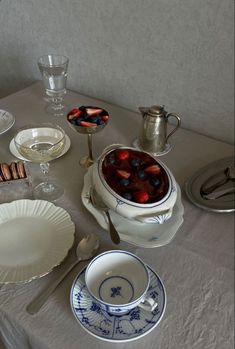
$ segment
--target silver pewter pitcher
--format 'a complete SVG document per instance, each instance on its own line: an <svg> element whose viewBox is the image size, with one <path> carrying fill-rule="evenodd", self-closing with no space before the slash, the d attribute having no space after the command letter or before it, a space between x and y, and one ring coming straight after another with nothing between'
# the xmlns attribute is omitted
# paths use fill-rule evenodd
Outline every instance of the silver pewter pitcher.
<svg viewBox="0 0 235 349"><path fill-rule="evenodd" d="M164 110L164 106L154 105L149 108L143 107L139 107L140 112L142 113L143 119L141 130L139 138L139 144L142 149L146 151L151 153L156 154L160 153L164 151L166 147L167 141L172 134L179 128L181 121L180 117L174 113L168 113ZM173 117L177 119L177 124L175 128L167 135L167 124L169 117Z"/></svg>

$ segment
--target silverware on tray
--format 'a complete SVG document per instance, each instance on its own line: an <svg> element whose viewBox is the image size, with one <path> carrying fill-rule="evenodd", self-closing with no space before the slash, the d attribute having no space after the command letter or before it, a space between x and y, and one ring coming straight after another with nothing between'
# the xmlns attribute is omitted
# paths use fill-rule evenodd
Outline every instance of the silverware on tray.
<svg viewBox="0 0 235 349"><path fill-rule="evenodd" d="M230 194L235 193L235 186L231 187L224 189L214 191L211 193L203 196L205 199L210 200L214 200Z"/></svg>
<svg viewBox="0 0 235 349"><path fill-rule="evenodd" d="M235 166L233 165L229 165L224 171L225 176L221 179L212 185L210 186L206 186L206 184L208 183L208 179L201 187L201 194L203 197L211 193L218 188L225 184L229 181L234 181L235 179Z"/></svg>

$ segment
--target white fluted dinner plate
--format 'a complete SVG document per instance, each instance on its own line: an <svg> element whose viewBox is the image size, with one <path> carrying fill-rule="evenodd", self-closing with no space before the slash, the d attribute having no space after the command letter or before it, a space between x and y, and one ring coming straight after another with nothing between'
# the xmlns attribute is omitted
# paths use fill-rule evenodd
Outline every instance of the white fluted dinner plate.
<svg viewBox="0 0 235 349"><path fill-rule="evenodd" d="M15 118L12 114L7 111L0 109L0 135L4 133L10 129L14 124L15 122Z"/></svg>
<svg viewBox="0 0 235 349"><path fill-rule="evenodd" d="M16 147L14 141L14 137L9 144L9 149L12 154L13 155L17 158L18 158L25 161L30 161L22 156L18 151ZM71 143L70 139L66 134L65 137L65 146L61 154L56 157L55 159L60 157L67 153L71 145Z"/></svg>
<svg viewBox="0 0 235 349"><path fill-rule="evenodd" d="M120 239L134 245L147 248L152 248L162 246L168 244L173 239L183 222L184 208L181 201L181 191L179 186L177 184L177 190L178 194L175 206L174 205L172 217L163 224L141 223L137 221L132 221L123 217L111 210L109 211L112 221L119 233ZM90 167L84 177L84 184L81 196L83 204L94 217L102 228L108 231L109 229L109 224L106 215L103 211L94 208L90 200L90 190L92 186L91 173L92 168Z"/></svg>
<svg viewBox="0 0 235 349"><path fill-rule="evenodd" d="M85 280L85 273L86 267L79 273L75 280L71 289L70 298L70 302L73 313L76 319L83 329L97 338L105 341L118 343L136 340L150 333L160 322L164 314L166 306L166 294L164 286L158 275L148 266L147 266L150 277L150 284L146 295L156 299L158 304L156 309L152 312L148 312L138 307L131 310L128 314L122 315L111 315L107 312L101 309L100 305L91 298L86 287Z"/></svg>
<svg viewBox="0 0 235 349"><path fill-rule="evenodd" d="M74 241L75 226L71 219L70 215L64 209L46 201L40 200L33 200L23 199L0 205L0 283L13 283L28 282L34 279L48 274L53 268L61 263L67 255L69 250L72 246Z"/></svg>

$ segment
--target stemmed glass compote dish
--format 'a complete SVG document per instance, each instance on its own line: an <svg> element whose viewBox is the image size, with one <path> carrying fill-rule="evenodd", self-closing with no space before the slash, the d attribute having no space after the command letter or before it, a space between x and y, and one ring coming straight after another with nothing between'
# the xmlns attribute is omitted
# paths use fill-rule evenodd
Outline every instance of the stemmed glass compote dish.
<svg viewBox="0 0 235 349"><path fill-rule="evenodd" d="M92 106L82 106L78 108L74 108L67 114L67 119L71 127L79 133L87 135L88 147L88 156L81 158L79 162L82 167L87 168L93 164L94 160L93 161L92 138L93 134L97 133L104 129L107 124L109 119L109 115L107 111L101 108Z"/></svg>
<svg viewBox="0 0 235 349"><path fill-rule="evenodd" d="M14 137L14 143L19 153L27 160L41 164L40 165L41 171L43 172L45 179L44 181L33 188L33 194L35 198L49 201L53 201L59 198L63 194L64 190L58 185L48 180L49 162L50 161L58 157L62 154L65 144L65 131L59 126L54 124L46 123L45 124L35 125L28 125L18 130Z"/></svg>
<svg viewBox="0 0 235 349"><path fill-rule="evenodd" d="M62 55L57 55L52 54L48 55L45 55L38 58L38 66L42 76L45 89L46 93L49 98L51 102L46 108L46 112L51 115L56 116L64 116L66 113L66 107L63 103L63 98L66 93L66 88L67 74L69 59Z"/></svg>

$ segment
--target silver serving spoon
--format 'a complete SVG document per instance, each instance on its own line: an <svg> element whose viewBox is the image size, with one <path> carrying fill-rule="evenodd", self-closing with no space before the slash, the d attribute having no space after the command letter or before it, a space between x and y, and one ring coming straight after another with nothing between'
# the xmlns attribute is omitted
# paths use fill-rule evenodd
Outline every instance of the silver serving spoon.
<svg viewBox="0 0 235 349"><path fill-rule="evenodd" d="M97 251L99 247L99 241L96 235L90 234L79 242L76 249L76 255L77 259L59 276L59 278L54 281L37 296L26 308L27 312L32 315L38 312L43 305L47 300L51 294L62 281L66 276L80 261L84 261L88 260L94 256Z"/></svg>
<svg viewBox="0 0 235 349"><path fill-rule="evenodd" d="M228 166L225 170L225 175L226 177L216 183L215 184L205 188L202 185L201 192L202 196L205 195L207 195L213 192L213 191L226 183L230 180L234 181L235 179L235 166L231 165L232 166Z"/></svg>
<svg viewBox="0 0 235 349"><path fill-rule="evenodd" d="M118 244L120 243L120 238L119 234L116 229L110 217L109 210L109 209L103 201L102 199L94 188L91 188L90 191L90 196L91 202L94 207L99 210L104 211L108 219L109 225L109 230L111 239L113 243Z"/></svg>

